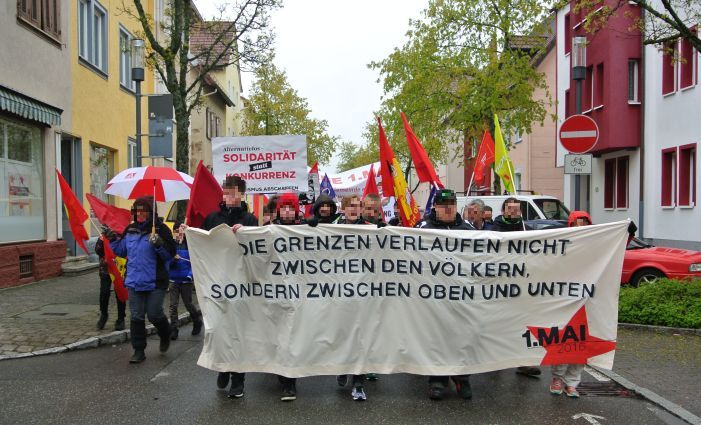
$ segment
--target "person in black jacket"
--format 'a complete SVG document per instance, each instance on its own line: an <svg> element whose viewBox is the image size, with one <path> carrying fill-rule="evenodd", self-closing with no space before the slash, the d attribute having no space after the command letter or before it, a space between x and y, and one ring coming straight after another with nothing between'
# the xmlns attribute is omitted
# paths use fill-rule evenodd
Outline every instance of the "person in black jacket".
<svg viewBox="0 0 701 425"><path fill-rule="evenodd" d="M388 225L391 226L402 226L401 218L400 213L399 207L399 203L395 199L394 208L394 213L393 217L389 220Z"/></svg>
<svg viewBox="0 0 701 425"><path fill-rule="evenodd" d="M501 210L502 214L496 217L493 222L492 228L491 230L502 232L533 230L529 226L525 224L523 220L520 201L514 197L509 197L503 202Z"/></svg>
<svg viewBox="0 0 701 425"><path fill-rule="evenodd" d="M202 226L202 230L210 230L221 224L225 224L232 227L232 230L237 229L242 226L258 226L258 220L254 215L248 212L248 206L243 200L246 189L246 182L238 176L227 176L223 183L223 198L220 204L220 210L210 213L206 218ZM217 385L219 389L225 389L231 379L231 386L228 393L228 398L241 398L244 394L244 388L245 374L237 372L219 372L217 380Z"/></svg>
<svg viewBox="0 0 701 425"><path fill-rule="evenodd" d="M139 363L145 360L146 337L145 322L146 316L155 327L160 338L160 350L163 354L168 350L170 343L170 324L163 311L163 303L169 282L168 265L176 253L175 244L171 231L157 215L154 197L147 196L135 199L132 209L134 221L128 225L121 238L110 242L116 256L127 258L125 282L129 295L131 341L134 351L129 363Z"/></svg>
<svg viewBox="0 0 701 425"><path fill-rule="evenodd" d="M102 239L98 238L95 247L95 251L99 258L99 267L100 289L99 297L100 317L96 325L98 330L102 330L108 319L108 310L111 288L113 283L108 270L107 264L104 257L104 244ZM117 304L117 319L114 326L115 331L123 330L125 326L125 322L126 302L121 301L115 296ZM109 231L106 227L104 231Z"/></svg>
<svg viewBox="0 0 701 425"><path fill-rule="evenodd" d="M457 211L457 199L454 191L447 189L443 189L436 194L434 203L434 207L428 217L416 226L425 229L471 230L476 230L464 220ZM443 399L450 380L450 376L429 376L429 397L434 400L439 400ZM468 375L460 375L451 377L458 393L463 399L471 399L472 393Z"/></svg>
<svg viewBox="0 0 701 425"><path fill-rule="evenodd" d="M317 199L312 208L312 216L307 219L307 224L315 228L319 223L326 224L334 223L338 218L336 202L326 194L322 194Z"/></svg>

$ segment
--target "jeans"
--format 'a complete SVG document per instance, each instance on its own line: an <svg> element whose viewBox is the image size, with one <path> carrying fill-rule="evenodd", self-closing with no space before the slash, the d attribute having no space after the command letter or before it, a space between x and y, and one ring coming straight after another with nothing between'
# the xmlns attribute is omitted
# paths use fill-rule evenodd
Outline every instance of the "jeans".
<svg viewBox="0 0 701 425"><path fill-rule="evenodd" d="M146 315L151 323L155 323L166 318L163 309L163 303L165 296L166 290L157 288L151 291L136 291L132 288L128 288L129 296L129 304L131 320L145 321Z"/></svg>
<svg viewBox="0 0 701 425"><path fill-rule="evenodd" d="M567 386L576 388L581 381L581 375L585 365L583 364L561 364L552 366L552 375L560 379Z"/></svg>
<svg viewBox="0 0 701 425"><path fill-rule="evenodd" d="M171 282L170 289L170 314L171 324L173 327L177 327L178 321L178 308L180 299L182 296L183 303L190 314L192 319L195 320L200 316L192 301L192 297L193 283L175 283Z"/></svg>

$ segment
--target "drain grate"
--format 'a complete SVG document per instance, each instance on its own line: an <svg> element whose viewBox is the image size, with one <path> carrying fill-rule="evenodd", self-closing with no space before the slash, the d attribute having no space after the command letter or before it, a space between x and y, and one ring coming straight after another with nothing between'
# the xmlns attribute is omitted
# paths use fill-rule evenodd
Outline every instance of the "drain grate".
<svg viewBox="0 0 701 425"><path fill-rule="evenodd" d="M611 381L609 382L583 382L577 387L577 391L582 395L595 397L600 396L629 397L635 397L636 394L616 383L616 382Z"/></svg>
<svg viewBox="0 0 701 425"><path fill-rule="evenodd" d="M20 278L25 278L33 276L33 271L34 255L23 255L18 258L19 260Z"/></svg>

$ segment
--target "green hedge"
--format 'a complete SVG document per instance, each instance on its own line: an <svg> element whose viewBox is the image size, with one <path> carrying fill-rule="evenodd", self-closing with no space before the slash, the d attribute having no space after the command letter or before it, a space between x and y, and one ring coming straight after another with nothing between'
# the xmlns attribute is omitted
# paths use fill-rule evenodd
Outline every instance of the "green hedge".
<svg viewBox="0 0 701 425"><path fill-rule="evenodd" d="M701 280L685 281L662 279L657 282L643 285L637 288L623 286L620 291L619 308L619 322L652 325L691 328L701 328Z"/></svg>

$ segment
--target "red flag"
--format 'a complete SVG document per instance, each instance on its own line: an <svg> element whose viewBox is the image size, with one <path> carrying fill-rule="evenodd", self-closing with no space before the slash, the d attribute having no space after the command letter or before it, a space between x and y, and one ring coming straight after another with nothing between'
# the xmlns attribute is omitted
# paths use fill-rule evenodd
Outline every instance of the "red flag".
<svg viewBox="0 0 701 425"><path fill-rule="evenodd" d="M103 240L104 260L107 265L108 271L112 279L116 296L121 301L125 303L128 298L128 292L124 284L123 276L116 264L116 256L110 246L108 239L103 235L99 236Z"/></svg>
<svg viewBox="0 0 701 425"><path fill-rule="evenodd" d="M309 172L311 174L319 174L318 169L318 162L315 162L313 166L311 168Z"/></svg>
<svg viewBox="0 0 701 425"><path fill-rule="evenodd" d="M86 196L91 208L100 222L101 223L109 227L117 233L121 235L132 220L132 216L129 210L110 205L104 202L88 192Z"/></svg>
<svg viewBox="0 0 701 425"><path fill-rule="evenodd" d="M485 131L477 156L473 173L475 183L481 184L484 178L484 174L486 170L495 160L495 147L494 142L489 132Z"/></svg>
<svg viewBox="0 0 701 425"><path fill-rule="evenodd" d="M394 196L399 205L400 216L404 227L414 227L420 219L419 207L409 189L403 173L395 156L387 140L379 116L378 119L381 168L383 196Z"/></svg>
<svg viewBox="0 0 701 425"><path fill-rule="evenodd" d="M65 210L67 215L71 231L78 245L84 250L86 254L89 254L84 241L89 239L84 223L89 217L82 205L72 190L59 171L56 168L57 177L60 188Z"/></svg>
<svg viewBox="0 0 701 425"><path fill-rule="evenodd" d="M188 226L195 227L201 227L206 217L212 212L217 211L223 195L223 191L221 187L209 170L204 166L202 161L200 161L197 168L191 190L185 218Z"/></svg>
<svg viewBox="0 0 701 425"><path fill-rule="evenodd" d="M374 164L371 164L367 182L366 183L362 197L363 200L368 194L375 194L379 195L379 192L375 177Z"/></svg>
<svg viewBox="0 0 701 425"><path fill-rule="evenodd" d="M401 111L401 116L403 121L406 137L410 154L414 163L417 175L420 182L426 182L437 185L441 189L445 188L438 177L432 164L429 159L425 150L413 131L407 120L405 114Z"/></svg>

